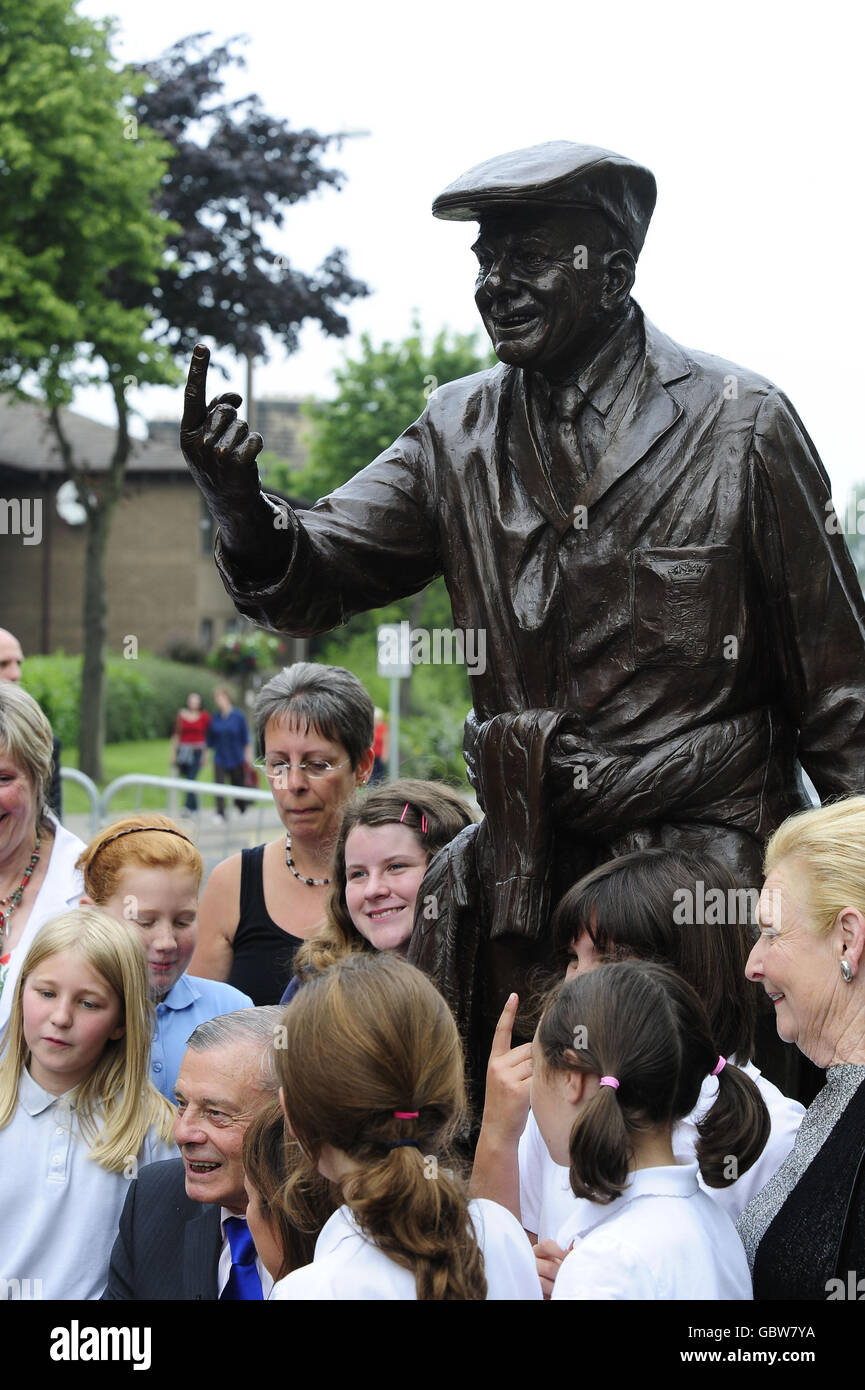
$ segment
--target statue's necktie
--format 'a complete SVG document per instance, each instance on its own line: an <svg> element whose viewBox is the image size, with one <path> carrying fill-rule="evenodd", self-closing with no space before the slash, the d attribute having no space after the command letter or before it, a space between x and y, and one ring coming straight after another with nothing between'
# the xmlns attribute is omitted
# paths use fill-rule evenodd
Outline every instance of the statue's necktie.
<svg viewBox="0 0 865 1390"><path fill-rule="evenodd" d="M256 1252L252 1236L246 1221L239 1217L228 1217L225 1222L225 1229L229 1240L232 1262L228 1281L220 1297L221 1300L263 1300L263 1292L255 1262Z"/></svg>
<svg viewBox="0 0 865 1390"><path fill-rule="evenodd" d="M568 512L586 485L589 475L576 426L586 399L578 387L565 387L551 393L552 414L549 422L550 464L551 483L564 511Z"/></svg>

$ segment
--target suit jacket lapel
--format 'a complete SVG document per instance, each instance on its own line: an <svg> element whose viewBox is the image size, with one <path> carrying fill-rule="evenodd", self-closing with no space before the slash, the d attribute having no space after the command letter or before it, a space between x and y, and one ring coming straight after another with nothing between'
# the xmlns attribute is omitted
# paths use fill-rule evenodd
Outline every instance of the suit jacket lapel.
<svg viewBox="0 0 865 1390"><path fill-rule="evenodd" d="M675 344L645 321L646 349L640 376L633 398L615 434L577 503L589 507L598 501L620 478L649 453L659 439L669 431L682 414L682 407L666 389L666 383L684 378L690 374L690 369Z"/></svg>
<svg viewBox="0 0 865 1390"><path fill-rule="evenodd" d="M218 1261L222 1246L220 1216L220 1208L215 1205L206 1205L198 1217L186 1223L185 1230L183 1275L184 1299L191 1301L216 1301L218 1294Z"/></svg>

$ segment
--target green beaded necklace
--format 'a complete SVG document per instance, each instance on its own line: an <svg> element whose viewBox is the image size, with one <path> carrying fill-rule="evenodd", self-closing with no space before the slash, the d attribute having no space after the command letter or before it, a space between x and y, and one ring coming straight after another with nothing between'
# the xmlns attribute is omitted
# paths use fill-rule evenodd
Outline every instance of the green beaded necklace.
<svg viewBox="0 0 865 1390"><path fill-rule="evenodd" d="M25 889L39 861L41 844L41 837L37 834L35 847L20 884L11 894L0 899L0 935L5 939L9 931L9 918L20 903Z"/></svg>

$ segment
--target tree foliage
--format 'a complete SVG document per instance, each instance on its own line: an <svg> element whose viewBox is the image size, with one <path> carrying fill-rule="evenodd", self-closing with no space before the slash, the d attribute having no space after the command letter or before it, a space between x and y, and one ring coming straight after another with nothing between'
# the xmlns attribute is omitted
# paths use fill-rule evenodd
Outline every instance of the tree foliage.
<svg viewBox="0 0 865 1390"><path fill-rule="evenodd" d="M170 154L157 134L130 126L129 100L135 88L113 67L109 48L110 26L79 17L70 0L34 0L28 5L5 6L0 17L0 387L20 392L33 384L44 399L61 458L86 510L83 621L85 640L81 694L81 766L90 776L100 779L105 720L106 603L104 561L112 512L120 495L131 446L126 401L127 384L170 382L176 375L169 352L147 335L150 316L144 307L123 303L116 294L119 282L137 285L146 294L158 276L170 223L152 204ZM117 426L112 457L106 471L88 474L87 461L76 457L59 409L71 399L77 384L107 382L116 404Z"/></svg>
<svg viewBox="0 0 865 1390"><path fill-rule="evenodd" d="M144 84L134 108L140 129L158 132L174 151L154 206L177 225L167 240L174 255L163 266L152 291L134 279L121 287L125 304L148 305L156 319L158 333L175 353L188 354L200 338L212 338L242 356L258 357L266 353L264 330L269 330L290 353L297 349L300 325L312 318L328 335L345 336L350 325L339 307L369 291L348 273L343 249L333 248L312 275L292 268L287 257L268 250L261 233L268 227L282 228L287 208L327 187L340 188L344 175L320 162L339 136L294 129L284 120L268 115L256 94L233 101L224 101L225 71L231 65L244 66L235 40L207 50L205 33L181 39L162 56L135 68Z"/></svg>
<svg viewBox="0 0 865 1390"><path fill-rule="evenodd" d="M104 380L122 388L124 375L134 374L140 382L168 382L175 378L166 349L145 338L149 317L144 309L118 302L115 285L121 278L146 293L156 280L168 226L152 201L168 163L169 150L154 132L143 130L130 140L130 84L110 66L109 27L77 16L69 0L33 0L27 5L5 5L0 12L0 389L17 389L34 382L51 406L70 401L75 385Z"/></svg>
<svg viewBox="0 0 865 1390"><path fill-rule="evenodd" d="M235 102L221 101L224 67L239 60L227 45L205 52L202 34L179 42L162 58L121 74L111 61L110 27L77 16L72 0L32 0L0 8L0 388L20 390L34 382L45 400L63 462L87 511L80 766L99 781L105 722L106 548L113 510L121 492L131 447L127 393L131 387L178 379L173 357L185 357L196 339L209 336L239 355L261 355L268 330L292 352L302 322L316 319L326 333L343 336L349 326L339 307L367 290L347 273L343 252L334 249L312 276L293 270L264 246L263 230L282 225L285 209L322 186L338 186L342 175L321 165L319 157L336 137L291 131L284 121L269 116L254 95ZM113 394L118 421L113 456L107 471L94 476L74 453L59 410L79 384L106 380Z"/></svg>
<svg viewBox="0 0 865 1390"><path fill-rule="evenodd" d="M381 453L420 415L435 387L471 374L495 364L493 352L482 353L474 334L450 334L443 328L428 346L424 344L421 326L416 320L409 335L400 342L385 342L377 348L367 333L362 336L359 356L348 360L335 372L336 395L333 400L310 405L308 412L313 430L307 467L291 475L293 491L311 497L323 496L342 484Z"/></svg>

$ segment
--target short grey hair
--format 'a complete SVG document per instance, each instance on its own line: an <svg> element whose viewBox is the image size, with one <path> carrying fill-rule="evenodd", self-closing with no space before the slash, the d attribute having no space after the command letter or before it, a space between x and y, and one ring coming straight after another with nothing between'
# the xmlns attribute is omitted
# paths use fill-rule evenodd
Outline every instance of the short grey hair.
<svg viewBox="0 0 865 1390"><path fill-rule="evenodd" d="M199 1053L218 1048L229 1047L243 1040L259 1043L261 1049L261 1079L263 1088L274 1094L278 1091L279 1083L273 1063L273 1046L277 1030L281 1023L284 1011L281 1006L256 1006L217 1016L198 1025L187 1040L187 1047Z"/></svg>
<svg viewBox="0 0 865 1390"><path fill-rule="evenodd" d="M18 685L10 682L0 682L0 752L24 771L36 795L36 826L46 819L53 761L53 733L50 723L36 701Z"/></svg>
<svg viewBox="0 0 865 1390"><path fill-rule="evenodd" d="M293 717L308 729L313 723L324 738L343 744L354 770L374 740L374 706L367 691L359 679L346 668L316 663L299 662L285 668L262 687L255 701L254 716L260 752L264 753L264 737L266 725L271 719Z"/></svg>

